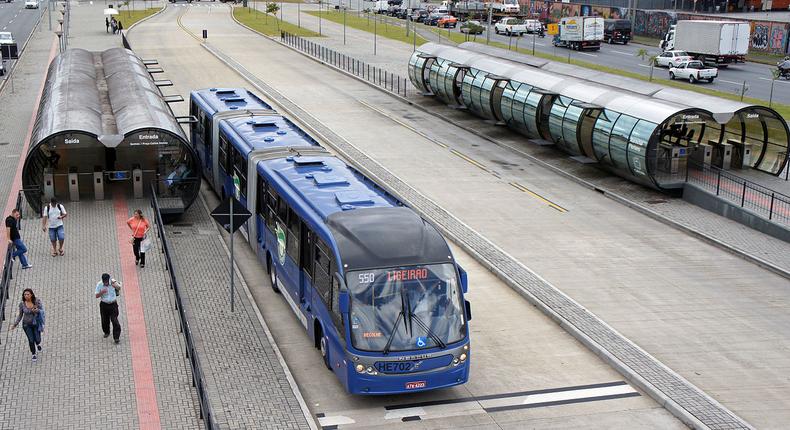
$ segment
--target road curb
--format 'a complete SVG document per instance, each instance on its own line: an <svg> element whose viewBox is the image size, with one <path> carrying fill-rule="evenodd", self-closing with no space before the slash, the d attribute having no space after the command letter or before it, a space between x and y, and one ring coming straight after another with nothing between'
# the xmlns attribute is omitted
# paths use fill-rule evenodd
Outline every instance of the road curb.
<svg viewBox="0 0 790 430"><path fill-rule="evenodd" d="M140 24L162 13L166 10L168 6L167 3L169 2L164 2L163 1L164 5L160 10L153 14L141 19L134 23L127 29L125 29L125 31L124 35L128 35L129 32L139 24Z"/></svg>

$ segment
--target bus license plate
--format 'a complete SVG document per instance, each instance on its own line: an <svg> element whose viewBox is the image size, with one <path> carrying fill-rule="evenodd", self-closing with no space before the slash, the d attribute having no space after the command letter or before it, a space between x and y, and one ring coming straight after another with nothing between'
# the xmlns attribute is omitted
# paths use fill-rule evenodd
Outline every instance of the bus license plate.
<svg viewBox="0 0 790 430"><path fill-rule="evenodd" d="M411 382L407 382L404 387L407 389L414 389L425 388L427 384L426 385L426 381L415 381Z"/></svg>

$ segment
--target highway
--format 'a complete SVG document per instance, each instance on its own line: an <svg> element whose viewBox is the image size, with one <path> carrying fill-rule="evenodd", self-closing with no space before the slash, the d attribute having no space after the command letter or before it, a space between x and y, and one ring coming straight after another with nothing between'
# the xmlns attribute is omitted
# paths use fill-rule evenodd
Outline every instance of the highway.
<svg viewBox="0 0 790 430"><path fill-rule="evenodd" d="M16 0L10 3L6 3L5 0L0 0L0 32L11 32L20 50L30 35L41 13L45 12L45 8L33 9L24 9L24 0ZM5 60L5 66L9 71L13 68L14 60Z"/></svg>
<svg viewBox="0 0 790 430"><path fill-rule="evenodd" d="M587 51L581 52L552 46L552 36L547 35L543 38L531 35L510 38L504 35L497 35L491 31L490 40L514 47L531 49L534 41L535 51L560 57L567 59L569 54L571 59L582 61L638 74L646 77L650 76L649 57L661 53L657 46L649 46L635 43L610 45L602 44L600 51ZM767 101L771 98L771 86L773 66L764 64L747 62L720 69L718 78L712 83L703 82L695 84L700 87L740 95L745 81L747 89L745 96L752 97ZM784 104L790 104L790 81L777 80L774 85L772 101ZM436 34L428 31L435 28L417 22L416 27L420 35L430 40L437 40ZM329 0L327 8L332 9L334 4L347 3L352 10L356 10L359 3L355 1L339 0ZM668 79L668 70L664 68L654 68L653 73L654 78ZM486 31L476 37L476 42L486 43ZM644 60L635 55L642 48L648 52ZM362 9L372 8L372 2L363 2ZM388 17L389 22L403 21ZM459 32L460 25L455 29L450 29L451 32ZM301 11L309 10L306 6Z"/></svg>

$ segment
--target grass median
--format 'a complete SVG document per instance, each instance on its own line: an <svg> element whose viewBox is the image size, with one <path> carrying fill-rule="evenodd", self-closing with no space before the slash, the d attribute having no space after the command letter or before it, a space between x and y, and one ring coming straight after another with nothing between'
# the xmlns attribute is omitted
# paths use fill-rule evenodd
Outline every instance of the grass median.
<svg viewBox="0 0 790 430"><path fill-rule="evenodd" d="M261 33L271 36L279 37L281 30L294 35L305 37L319 37L318 33L297 26L288 22L280 20L269 14L246 7L233 7L233 14L234 18L243 24Z"/></svg>
<svg viewBox="0 0 790 430"><path fill-rule="evenodd" d="M414 43L414 34L406 35L404 26L397 25L388 23L387 21L397 22L394 18L389 18L372 14L359 16L355 12L347 11L345 15L345 22L348 27L377 34L378 36L410 44ZM344 20L344 13L340 11L331 10L333 11L325 11L320 13L321 18L337 23L343 24ZM418 45L428 42L417 34L416 43ZM318 17L319 11L312 11L306 13Z"/></svg>
<svg viewBox="0 0 790 430"><path fill-rule="evenodd" d="M740 101L740 95L706 88L696 85L674 80L655 78L665 70L655 67L652 82L663 85L736 101ZM634 72L630 72L601 65L570 58L570 63L578 66L603 72L627 77L644 81L649 81L649 77ZM518 38L514 38L510 50L525 54L532 55L531 38L527 37L519 41L519 45L525 45L529 48L520 47L516 48L515 42ZM568 63L568 56L557 56L535 51L534 56L558 62ZM787 120L790 116L790 105L773 103L771 107ZM472 41L473 36L469 36L469 40L465 34L451 32L448 37L452 42L461 43L468 41ZM759 105L768 105L765 100L749 97L744 97L742 102ZM504 43L491 41L489 45L508 50L508 45ZM448 38L447 30L432 29L443 37ZM485 37L477 39L477 43L485 43ZM577 55L572 51L568 51L572 55ZM640 60L635 56L635 61Z"/></svg>
<svg viewBox="0 0 790 430"><path fill-rule="evenodd" d="M123 10L119 10L119 14L115 16L116 20L120 20L124 28L124 29L128 29L135 23L160 11L163 8L149 8L142 10L133 10L127 9Z"/></svg>

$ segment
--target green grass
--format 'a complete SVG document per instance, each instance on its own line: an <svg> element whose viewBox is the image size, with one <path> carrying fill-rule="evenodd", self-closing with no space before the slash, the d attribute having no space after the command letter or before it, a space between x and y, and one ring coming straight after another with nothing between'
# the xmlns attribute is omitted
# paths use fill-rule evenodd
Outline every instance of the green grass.
<svg viewBox="0 0 790 430"><path fill-rule="evenodd" d="M373 33L374 29L378 36L411 44L415 41L412 33L407 38L404 27L387 23L387 21L398 22L394 18L384 19L384 17L371 14L369 17L365 15L359 16L352 12L346 12L346 25L356 29ZM322 19L326 19L343 25L343 11L333 11L325 11L321 13ZM420 45L428 41L418 35L416 38L416 44ZM319 16L319 11L307 12L307 13L314 16ZM377 16L379 21L375 23Z"/></svg>
<svg viewBox="0 0 790 430"><path fill-rule="evenodd" d="M249 8L237 7L233 9L233 16L241 23L261 33L271 36L279 36L281 30L295 35L305 37L315 37L319 36L319 34L304 28L299 28L298 26L285 21L281 21L271 15Z"/></svg>
<svg viewBox="0 0 790 430"><path fill-rule="evenodd" d="M160 11L162 8L152 8L141 10L133 10L125 8L119 10L119 14L115 16L117 20L120 20L122 24L124 29L128 29L135 23Z"/></svg>
<svg viewBox="0 0 790 430"><path fill-rule="evenodd" d="M666 75L666 70L655 67L652 82L659 84L732 100L740 101L740 95L705 88L680 81L658 78L656 76ZM579 66L603 72L627 77L644 81L649 81L649 77L634 72L630 72L601 65L578 60L571 57L570 63ZM568 63L568 56L557 56L535 51L534 56L558 62ZM770 106L786 119L790 118L790 105L774 103ZM532 55L529 39L520 41L520 45L517 51L524 54ZM462 43L466 41L466 35L458 33L450 33L450 40L456 43ZM744 97L742 102L759 105L767 105L765 100L749 97ZM491 41L490 46L508 49L508 44ZM440 33L443 37L447 38L448 32L433 28L434 32ZM485 43L485 38L478 38L477 43ZM511 46L511 50L515 51L515 37L514 42ZM634 61L641 61L636 56ZM573 57L573 51L568 50ZM473 40L471 35L468 40Z"/></svg>

